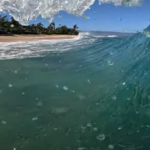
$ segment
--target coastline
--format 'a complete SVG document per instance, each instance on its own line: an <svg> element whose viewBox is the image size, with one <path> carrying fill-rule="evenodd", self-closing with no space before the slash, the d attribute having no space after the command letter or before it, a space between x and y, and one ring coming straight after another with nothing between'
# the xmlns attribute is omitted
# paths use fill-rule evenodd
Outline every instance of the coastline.
<svg viewBox="0 0 150 150"><path fill-rule="evenodd" d="M5 36L0 36L0 42L27 42L43 40L53 40L68 39L74 39L78 37L78 35L46 35L40 34L42 35L19 35L7 36L3 35Z"/></svg>

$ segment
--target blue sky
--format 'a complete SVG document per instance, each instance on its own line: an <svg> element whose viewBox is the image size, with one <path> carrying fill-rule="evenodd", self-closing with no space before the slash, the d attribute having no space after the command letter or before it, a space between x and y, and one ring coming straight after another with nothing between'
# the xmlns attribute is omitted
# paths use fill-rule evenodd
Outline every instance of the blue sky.
<svg viewBox="0 0 150 150"><path fill-rule="evenodd" d="M90 18L88 19L83 18L85 17L77 17L73 15L69 14L65 12L61 12L55 16L53 21L56 23L56 26L60 25L58 24L64 25L68 25L66 26L71 27L75 24L76 24L78 25L80 30L84 30L89 31L89 30L98 31L106 31L133 32L141 31L150 24L150 0L143 0L143 2L141 6L133 7L117 6L117 7L112 4L105 4L99 5L97 0L96 0L94 4L92 5L90 9L87 10L84 14ZM42 22L46 27L49 23L40 17L37 18L39 19L32 21L30 21L30 24L35 23L37 23Z"/></svg>

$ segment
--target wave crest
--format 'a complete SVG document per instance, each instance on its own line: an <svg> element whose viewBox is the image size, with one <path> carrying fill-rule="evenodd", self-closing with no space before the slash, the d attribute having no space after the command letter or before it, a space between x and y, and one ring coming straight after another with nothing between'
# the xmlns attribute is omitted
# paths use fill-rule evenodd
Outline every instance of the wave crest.
<svg viewBox="0 0 150 150"><path fill-rule="evenodd" d="M114 3L114 5L120 5L131 6L135 6L140 5L140 4L142 0L99 0L100 5L102 3Z"/></svg>
<svg viewBox="0 0 150 150"><path fill-rule="evenodd" d="M27 24L28 22L28 21L36 19L36 18L40 15L47 20L50 21L52 20L54 15L58 13L60 11L65 11L71 14L77 15L78 16L82 15L84 11L88 9L95 1L96 0L0 0L0 11L2 11L11 15L18 21L22 24ZM108 3L112 2L113 3L116 5L128 5L130 6L135 5L139 5L142 0L99 0L99 3Z"/></svg>

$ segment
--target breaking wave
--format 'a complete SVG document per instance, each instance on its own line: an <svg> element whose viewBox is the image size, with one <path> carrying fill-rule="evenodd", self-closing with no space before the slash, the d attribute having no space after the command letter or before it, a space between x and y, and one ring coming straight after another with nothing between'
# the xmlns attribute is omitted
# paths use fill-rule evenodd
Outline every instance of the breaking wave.
<svg viewBox="0 0 150 150"><path fill-rule="evenodd" d="M123 48L127 51L133 51L130 49L138 49L140 44L141 46L140 50L143 50L143 47L145 47L149 45L149 37L142 33L138 33L132 36L126 37L117 37L117 35L112 35L112 34L104 36L105 35L95 35L89 32L81 32L77 38L69 40L68 39L60 40L44 40L32 42L26 42L6 43L0 43L1 47L0 54L0 59L4 60L7 59L15 59L15 58L19 59L33 57L41 57L49 55L49 53L61 53L67 51L80 51L83 49L87 50L88 49L92 47L95 49L102 50L104 49L101 47L107 47L106 49L110 50L109 49L108 47L114 48L115 50L116 44L120 51L124 51ZM107 40L107 43L103 42ZM111 46L109 45L112 44Z"/></svg>
<svg viewBox="0 0 150 150"><path fill-rule="evenodd" d="M78 15L76 16L80 16L96 1L94 0L0 0L0 11L7 13L11 15L18 21L22 24L27 24L28 22L28 21L36 19L39 15L40 15L47 20L50 21L52 20L54 15L58 13L60 11L65 11L71 14ZM142 0L99 0L99 2L100 4L105 3L114 3L114 5L119 5L134 6L139 5Z"/></svg>

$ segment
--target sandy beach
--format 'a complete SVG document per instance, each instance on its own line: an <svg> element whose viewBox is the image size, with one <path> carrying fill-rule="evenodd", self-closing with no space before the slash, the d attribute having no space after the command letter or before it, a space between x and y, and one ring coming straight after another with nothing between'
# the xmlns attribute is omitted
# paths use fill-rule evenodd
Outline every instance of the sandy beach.
<svg viewBox="0 0 150 150"><path fill-rule="evenodd" d="M64 39L73 39L77 37L77 35L15 35L13 36L0 36L0 42L26 42L30 41L45 40L49 40Z"/></svg>

